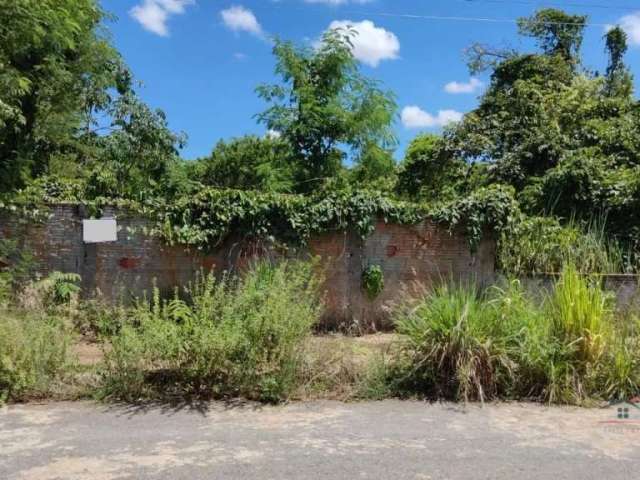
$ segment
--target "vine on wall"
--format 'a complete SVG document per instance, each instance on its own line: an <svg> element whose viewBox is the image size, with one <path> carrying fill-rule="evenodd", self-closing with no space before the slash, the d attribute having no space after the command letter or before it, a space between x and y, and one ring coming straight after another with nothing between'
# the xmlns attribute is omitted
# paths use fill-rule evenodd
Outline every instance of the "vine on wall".
<svg viewBox="0 0 640 480"><path fill-rule="evenodd" d="M139 215L152 220L152 227L146 232L158 236L170 244L190 245L204 250L211 250L231 235L302 246L312 235L333 231L354 230L364 238L372 232L377 221L401 224L415 224L425 220L431 220L447 226L450 230L461 229L466 235L473 250L487 231L501 232L520 214L510 187L494 186L478 190L466 198L435 205L418 204L396 200L375 191L359 190L342 190L307 196L206 188L194 194L171 200L160 198L138 202L125 199L97 198L87 201L72 188L63 189L54 185L44 185L13 197L10 201L0 199L0 211L28 211L47 212L47 205L66 202L84 205L89 214L99 216L103 206L113 206L130 215Z"/></svg>

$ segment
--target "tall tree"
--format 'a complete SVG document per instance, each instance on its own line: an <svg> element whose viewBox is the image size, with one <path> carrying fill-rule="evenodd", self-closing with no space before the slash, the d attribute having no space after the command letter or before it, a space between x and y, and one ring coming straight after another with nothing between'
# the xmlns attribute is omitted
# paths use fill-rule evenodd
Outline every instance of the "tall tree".
<svg viewBox="0 0 640 480"><path fill-rule="evenodd" d="M605 36L609 63L605 77L581 68L580 48L585 18L547 9L519 22L521 33L538 39L542 51L532 54L517 54L500 59L494 66L490 85L477 108L467 114L461 122L445 132L445 150L450 157L482 162L487 173L480 178L485 182L505 183L516 187L521 208L529 214L550 214L563 218L587 218L604 213L609 221L608 232L640 244L640 160L640 104L634 97L630 74L624 63L626 36L622 30L614 28Z"/></svg>
<svg viewBox="0 0 640 480"><path fill-rule="evenodd" d="M605 36L606 48L609 58L606 74L606 91L609 96L628 96L632 94L633 88L633 78L624 61L624 57L628 49L628 38L626 33L620 26L616 26L607 32Z"/></svg>
<svg viewBox="0 0 640 480"><path fill-rule="evenodd" d="M0 192L21 186L28 178L47 172L51 155L71 147L71 141L82 126L87 124L87 114L104 105L108 88L122 86L123 69L120 57L110 44L100 26L105 14L94 0L0 0Z"/></svg>
<svg viewBox="0 0 640 480"><path fill-rule="evenodd" d="M518 23L520 35L536 38L541 49L548 55L559 55L568 62L577 63L588 17L568 14L561 10L549 8L539 10L532 16L519 19Z"/></svg>
<svg viewBox="0 0 640 480"><path fill-rule="evenodd" d="M326 32L316 48L300 48L289 42L276 40L274 50L277 59L276 72L282 79L282 84L259 86L256 92L271 106L257 117L267 127L280 133L283 139L290 143L299 167L298 189L307 191L317 188L318 184L338 173L347 154L351 153L358 158L367 146L376 144L384 148L396 143L391 127L396 109L394 98L390 93L380 89L378 83L360 74L358 63L352 52L353 31L337 29ZM350 148L351 152L344 152L344 146Z"/></svg>
<svg viewBox="0 0 640 480"><path fill-rule="evenodd" d="M186 142L186 135L173 133L169 128L166 116L162 110L154 110L139 100L133 92L126 92L109 104L106 111L110 119L110 132L106 135L93 135L92 140L96 151L93 159L87 162L86 167L90 174L87 180L87 195L92 196L107 196L135 198L164 194L173 188L168 185L174 165L179 161L178 152Z"/></svg>

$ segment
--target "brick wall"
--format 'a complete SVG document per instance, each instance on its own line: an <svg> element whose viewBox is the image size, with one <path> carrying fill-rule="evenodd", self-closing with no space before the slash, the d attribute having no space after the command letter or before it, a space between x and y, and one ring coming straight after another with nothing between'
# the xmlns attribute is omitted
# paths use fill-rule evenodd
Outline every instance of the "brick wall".
<svg viewBox="0 0 640 480"><path fill-rule="evenodd" d="M400 298L403 291L417 281L426 285L446 279L474 281L484 285L494 279L494 241L484 239L475 253L470 252L466 238L460 234L451 234L444 228L428 222L412 226L388 224L379 221L373 234L363 240L354 232L332 232L315 237L309 243L308 251L298 255L314 254L321 257L320 267L325 279L324 287L326 307L323 323L326 327L359 328L369 330L389 327L389 321L385 306ZM165 293L191 281L198 271L213 269L218 272L241 269L257 256L280 256L279 252L230 238L212 252L206 253L180 246L167 246L161 240L141 234L139 228L149 224L147 220L108 208L104 210L104 215L118 217L118 242L98 244L84 244L82 240L82 219L87 217L82 206L72 205L53 206L51 218L43 224L27 224L16 218L0 213L0 236L18 239L20 247L33 252L39 274L45 275L52 271L75 272L81 275L85 294L99 290L106 299L128 299L141 295L155 284ZM362 270L372 264L381 265L384 276L385 288L379 297L371 302L361 288Z"/></svg>

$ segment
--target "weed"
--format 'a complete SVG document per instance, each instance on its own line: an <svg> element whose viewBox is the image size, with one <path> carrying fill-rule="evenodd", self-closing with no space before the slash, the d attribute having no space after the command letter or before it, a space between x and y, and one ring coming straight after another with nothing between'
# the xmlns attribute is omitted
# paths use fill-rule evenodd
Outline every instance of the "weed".
<svg viewBox="0 0 640 480"><path fill-rule="evenodd" d="M260 262L241 278L225 276L219 281L211 274L202 277L184 292L186 299L176 296L168 301L161 301L157 289L149 301L140 301L134 312L134 323L125 325L110 341L111 349L106 355L106 367L104 372L103 395L131 400L162 395L239 396L266 401L279 401L287 398L295 388L306 339L320 312L316 280L310 263L285 263L275 266Z"/></svg>
<svg viewBox="0 0 640 480"><path fill-rule="evenodd" d="M73 336L58 318L28 313L3 310L0 313L0 401L12 400L16 401L49 396L56 382L60 381L72 367L72 361L69 354L69 349Z"/></svg>

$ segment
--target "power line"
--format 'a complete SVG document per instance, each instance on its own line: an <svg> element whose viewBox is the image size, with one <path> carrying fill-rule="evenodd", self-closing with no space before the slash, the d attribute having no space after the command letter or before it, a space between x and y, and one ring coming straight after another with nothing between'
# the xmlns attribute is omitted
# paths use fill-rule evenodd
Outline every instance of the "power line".
<svg viewBox="0 0 640 480"><path fill-rule="evenodd" d="M455 16L403 13L395 13L389 12L341 9L341 13L366 17L378 17L397 18L415 20L448 21L492 23L513 24L517 25L520 19L508 18L482 17L472 16ZM547 25L580 25L586 27L609 27L612 23L587 22L583 23L528 20L528 23ZM542 3L524 0L461 0L468 4L480 2L498 3L502 4L515 3L530 5L534 5ZM575 6L604 8L609 7L601 4L590 4L573 2L561 6ZM272 4L270 8L285 8L277 4ZM632 7L610 6L613 8L627 8L632 11ZM300 6L293 9L302 10Z"/></svg>
<svg viewBox="0 0 640 480"><path fill-rule="evenodd" d="M518 19L483 17L458 16L423 15L419 14L394 13L390 13L367 11L354 11L344 11L344 13L356 15L386 17L419 20L450 21L498 23L518 24ZM530 20L529 23L549 25L580 25L586 27L606 27L610 25L609 23L600 23L588 22L584 23L566 22L538 21Z"/></svg>
<svg viewBox="0 0 640 480"><path fill-rule="evenodd" d="M534 5L542 7L573 7L590 8L612 10L624 10L629 12L639 10L640 7L634 7L626 5L596 4L592 3L570 2L561 4L553 2L534 1L528 0L460 0L470 4L477 3L511 4L526 5Z"/></svg>

